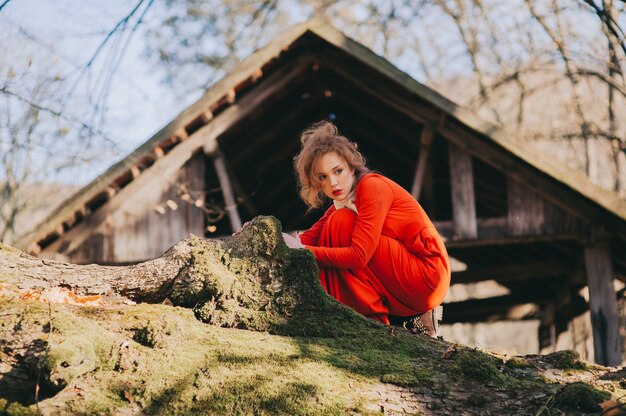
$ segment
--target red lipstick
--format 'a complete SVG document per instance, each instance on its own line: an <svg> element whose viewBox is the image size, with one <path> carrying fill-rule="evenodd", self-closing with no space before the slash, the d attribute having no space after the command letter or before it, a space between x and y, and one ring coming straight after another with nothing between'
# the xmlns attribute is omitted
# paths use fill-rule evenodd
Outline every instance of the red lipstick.
<svg viewBox="0 0 626 416"><path fill-rule="evenodd" d="M339 195L339 193L340 195L342 191L340 190L335 190L331 193L335 196Z"/></svg>

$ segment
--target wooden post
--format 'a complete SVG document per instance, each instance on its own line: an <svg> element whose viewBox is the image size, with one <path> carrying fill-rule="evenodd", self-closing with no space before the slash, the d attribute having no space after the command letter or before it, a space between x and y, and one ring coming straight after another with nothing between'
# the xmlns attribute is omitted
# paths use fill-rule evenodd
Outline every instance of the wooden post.
<svg viewBox="0 0 626 416"><path fill-rule="evenodd" d="M234 232L241 228L242 224L237 208L237 204L235 198L232 186L223 156L219 148L215 142L211 148L207 148L205 145L205 152L212 158L213 164L219 180L223 195L225 204L225 209L228 214L232 230Z"/></svg>
<svg viewBox="0 0 626 416"><path fill-rule="evenodd" d="M593 245L585 248L585 260L589 293L589 299L593 332L595 361L599 364L609 366L616 366L622 363L619 327L619 320L616 296L613 284L614 275L610 252L606 245Z"/></svg>
<svg viewBox="0 0 626 416"><path fill-rule="evenodd" d="M538 329L539 350L549 349L549 352L556 352L556 339L555 316L555 302L548 302L540 306L540 325Z"/></svg>
<svg viewBox="0 0 626 416"><path fill-rule="evenodd" d="M420 140L420 151L411 192L411 194L417 201L419 199L424 178L429 154L434 135L433 129L428 126L424 126L422 132Z"/></svg>
<svg viewBox="0 0 626 416"><path fill-rule="evenodd" d="M457 239L477 239L477 225L475 199L473 177L472 160L471 155L453 143L449 142L449 153L452 205L454 229L454 237Z"/></svg>

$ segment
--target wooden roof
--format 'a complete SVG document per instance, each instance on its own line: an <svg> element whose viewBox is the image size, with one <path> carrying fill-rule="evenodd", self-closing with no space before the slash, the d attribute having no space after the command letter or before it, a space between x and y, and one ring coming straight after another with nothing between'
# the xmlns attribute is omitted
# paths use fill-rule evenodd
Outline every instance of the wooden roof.
<svg viewBox="0 0 626 416"><path fill-rule="evenodd" d="M404 130L397 135L408 139L387 149L383 138L371 139L372 154L383 147L396 155L399 167L413 174L416 158L410 151L415 145L406 134L412 130L418 139L420 126L430 126L451 142L480 159L524 183L570 213L595 223L626 240L626 203L616 194L593 185L584 174L571 170L536 152L502 128L485 121L472 112L455 104L417 81L365 47L324 23L315 21L294 27L248 58L232 73L208 90L201 98L129 155L82 189L58 208L31 233L21 238L15 246L36 252L93 215L124 188L148 171L159 159L166 158L177 148L185 147L188 155L215 145L218 141L226 147L228 154L242 158L236 163L243 164L248 152L260 152L251 141L257 139L266 147L271 147L273 138L280 134L289 134L295 140L306 124L327 115L315 105L332 96L335 90L348 92L343 99L338 93L335 104L338 108L351 107L385 125L385 131ZM262 154L267 163L273 163L273 154L283 158L297 146L297 140L281 151L276 150ZM349 126L355 136L376 136L376 131L359 131L359 123L356 119ZM323 86L321 96L310 98L311 91L303 86L316 82ZM256 138L247 138L242 120L256 124ZM270 116L272 101L283 100L280 109L281 113ZM286 192L296 199L295 188L290 187ZM373 100L377 102L376 110L367 104ZM276 186L295 183L292 179ZM371 111L379 111L378 116L372 116Z"/></svg>

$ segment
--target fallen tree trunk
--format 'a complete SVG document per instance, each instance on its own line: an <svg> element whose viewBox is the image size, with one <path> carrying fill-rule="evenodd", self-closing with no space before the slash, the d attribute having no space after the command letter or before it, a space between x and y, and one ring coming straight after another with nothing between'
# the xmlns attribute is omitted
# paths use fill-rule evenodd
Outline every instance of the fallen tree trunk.
<svg viewBox="0 0 626 416"><path fill-rule="evenodd" d="M292 334L295 328L287 328L291 317L321 307L337 309L337 305L324 297L314 285L317 275L314 258L305 250L289 250L283 241L279 222L274 217L258 217L235 236L220 240L191 237L176 244L160 258L135 265L122 267L91 265L76 265L35 258L5 246L0 252L0 276L10 276L9 282L22 291L35 288L41 290L54 287L71 288L78 296L103 295L105 303L122 303L126 301L153 303L171 302L175 306L191 307L200 320L221 326ZM305 319L298 323L297 333L320 334L319 321L307 332ZM344 308L339 308L338 315L345 317Z"/></svg>
<svg viewBox="0 0 626 416"><path fill-rule="evenodd" d="M193 237L175 245L159 259L128 267L79 266L37 259L5 246L0 246L0 302L0 414L88 414L99 413L150 414L192 413L227 414L346 414L374 413L403 414L556 414L595 414L601 403L621 407L617 398L625 394L624 370L601 368L580 361L575 353L568 351L547 356L503 357L390 328L361 316L328 297L319 284L314 257L306 250L289 250L283 242L279 222L271 217L258 217L237 236L216 241ZM88 307L20 300L22 294L62 287L79 296L103 296L100 307Z"/></svg>

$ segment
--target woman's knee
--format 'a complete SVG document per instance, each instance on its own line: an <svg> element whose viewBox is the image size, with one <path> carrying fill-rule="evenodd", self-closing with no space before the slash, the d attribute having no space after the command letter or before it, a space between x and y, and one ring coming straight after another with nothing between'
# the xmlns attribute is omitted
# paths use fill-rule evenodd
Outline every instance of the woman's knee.
<svg viewBox="0 0 626 416"><path fill-rule="evenodd" d="M351 210L346 208L342 208L335 211L331 215L327 221L327 223L334 227L342 229L351 229L354 227L354 223L356 219L356 213Z"/></svg>
<svg viewBox="0 0 626 416"><path fill-rule="evenodd" d="M339 244L343 246L349 245L356 218L356 213L349 209L343 208L337 210L331 214L326 223L325 226L330 234L339 238Z"/></svg>

